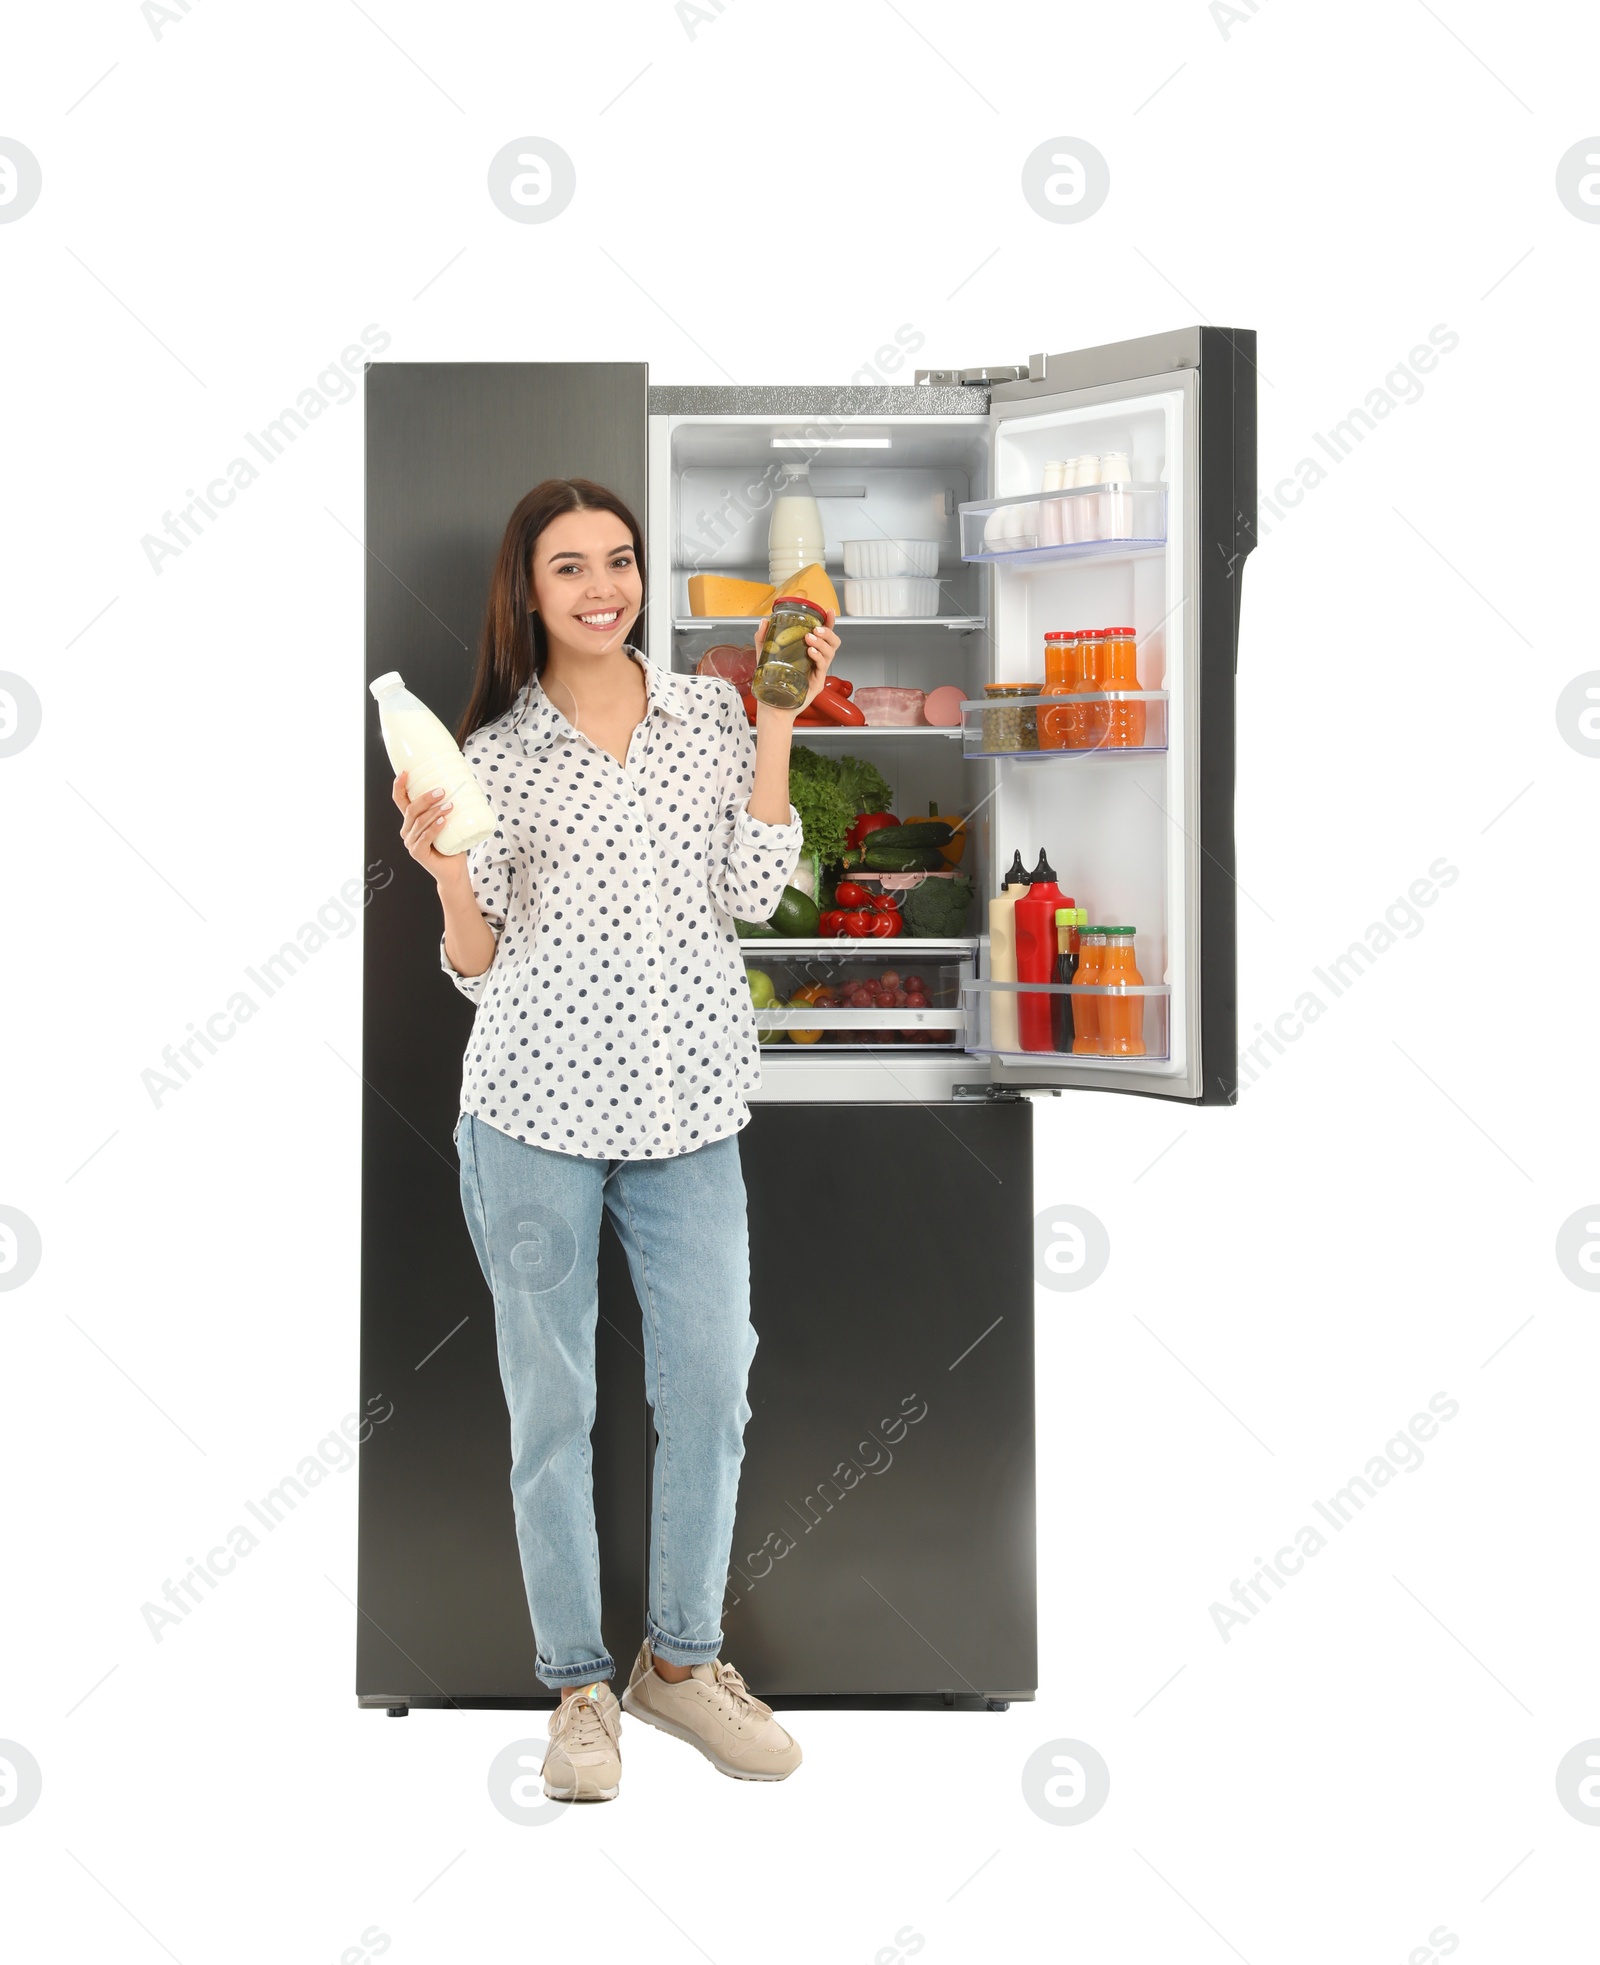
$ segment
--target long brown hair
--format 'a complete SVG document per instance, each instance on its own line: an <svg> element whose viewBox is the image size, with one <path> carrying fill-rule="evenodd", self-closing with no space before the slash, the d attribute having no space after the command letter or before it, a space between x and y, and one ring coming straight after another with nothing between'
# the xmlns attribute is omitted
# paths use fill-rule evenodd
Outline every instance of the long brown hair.
<svg viewBox="0 0 1600 1965"><path fill-rule="evenodd" d="M615 493L587 479L546 479L524 496L512 512L499 548L491 580L472 691L456 733L459 743L509 709L528 682L543 673L548 655L548 640L543 620L533 612L532 562L535 542L552 521L566 513L591 510L611 512L628 528L643 588L646 577L644 539L636 517ZM642 645L643 606L633 636Z"/></svg>

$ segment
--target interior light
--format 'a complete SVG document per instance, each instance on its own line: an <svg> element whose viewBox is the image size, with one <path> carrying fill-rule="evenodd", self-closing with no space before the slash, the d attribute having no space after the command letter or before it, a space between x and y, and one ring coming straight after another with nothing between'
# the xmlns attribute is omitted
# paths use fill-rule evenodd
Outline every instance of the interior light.
<svg viewBox="0 0 1600 1965"><path fill-rule="evenodd" d="M826 448L837 448L857 450L870 449L888 449L892 447L892 437L831 438L779 437L770 438L770 446L775 449L791 449L814 450Z"/></svg>

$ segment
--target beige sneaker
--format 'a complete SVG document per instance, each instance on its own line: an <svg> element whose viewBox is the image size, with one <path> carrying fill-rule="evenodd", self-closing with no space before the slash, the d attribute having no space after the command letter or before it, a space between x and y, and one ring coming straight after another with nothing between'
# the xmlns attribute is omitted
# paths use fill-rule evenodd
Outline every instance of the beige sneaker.
<svg viewBox="0 0 1600 1965"><path fill-rule="evenodd" d="M802 1750L773 1715L771 1709L749 1692L739 1672L721 1660L696 1665L687 1679L672 1684L657 1674L648 1640L642 1646L620 1704L632 1716L677 1737L700 1750L719 1771L736 1778L754 1780L783 1780L801 1764Z"/></svg>
<svg viewBox="0 0 1600 1965"><path fill-rule="evenodd" d="M607 1684L599 1681L560 1703L549 1722L550 1743L543 1762L543 1791L547 1798L569 1801L603 1801L617 1797L620 1780L620 1705Z"/></svg>

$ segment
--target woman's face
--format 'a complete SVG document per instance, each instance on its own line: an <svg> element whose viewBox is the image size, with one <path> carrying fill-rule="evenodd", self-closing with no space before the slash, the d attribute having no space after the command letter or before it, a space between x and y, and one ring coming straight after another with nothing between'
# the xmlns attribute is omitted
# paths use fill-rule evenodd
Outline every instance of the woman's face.
<svg viewBox="0 0 1600 1965"><path fill-rule="evenodd" d="M566 513L551 522L535 540L532 557L533 604L544 624L551 650L586 657L622 646L638 617L643 601L642 579L627 525L610 512L589 510Z"/></svg>

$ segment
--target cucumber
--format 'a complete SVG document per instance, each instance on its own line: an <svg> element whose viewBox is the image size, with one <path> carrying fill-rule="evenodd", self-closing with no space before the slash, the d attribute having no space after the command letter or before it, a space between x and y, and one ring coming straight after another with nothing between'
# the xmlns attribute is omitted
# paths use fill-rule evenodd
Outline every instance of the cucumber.
<svg viewBox="0 0 1600 1965"><path fill-rule="evenodd" d="M860 864L868 871L889 872L937 871L944 864L942 854L937 846L917 846L897 847L875 844L875 837L869 837L864 848Z"/></svg>
<svg viewBox="0 0 1600 1965"><path fill-rule="evenodd" d="M787 938L814 938L818 936L820 921L819 910L814 899L792 887L786 886L778 904L770 918L770 926L777 935Z"/></svg>
<svg viewBox="0 0 1600 1965"><path fill-rule="evenodd" d="M870 845L876 843L896 847L944 847L954 838L954 829L947 822L932 820L911 822L897 827L880 827L866 837L865 844Z"/></svg>
<svg viewBox="0 0 1600 1965"><path fill-rule="evenodd" d="M736 934L739 939L776 938L777 930L768 924L755 924L736 918L735 922Z"/></svg>

